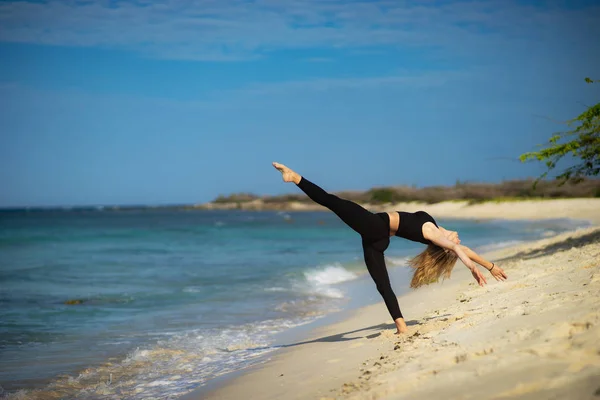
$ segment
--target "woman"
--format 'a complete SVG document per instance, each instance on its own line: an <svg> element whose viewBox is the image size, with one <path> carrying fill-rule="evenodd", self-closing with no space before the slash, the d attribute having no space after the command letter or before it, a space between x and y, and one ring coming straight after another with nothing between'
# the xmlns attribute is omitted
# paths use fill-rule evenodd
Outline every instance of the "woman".
<svg viewBox="0 0 600 400"><path fill-rule="evenodd" d="M408 330L389 280L384 258L384 252L389 244L389 237L396 236L429 245L424 251L408 262L415 270L410 287L417 287L437 281L440 276L449 277L452 269L458 258L469 268L473 276L481 287L488 282L476 266L474 261L487 269L496 280L504 280L508 277L501 268L485 260L469 248L460 244L457 232L450 231L440 227L430 215L422 211L415 213L398 212L372 213L355 203L330 194L282 164L274 162L273 166L282 173L282 177L285 182L293 182L315 202L330 209L344 222L355 231L361 235L364 258L368 271L375 283L397 328L397 334L404 333Z"/></svg>

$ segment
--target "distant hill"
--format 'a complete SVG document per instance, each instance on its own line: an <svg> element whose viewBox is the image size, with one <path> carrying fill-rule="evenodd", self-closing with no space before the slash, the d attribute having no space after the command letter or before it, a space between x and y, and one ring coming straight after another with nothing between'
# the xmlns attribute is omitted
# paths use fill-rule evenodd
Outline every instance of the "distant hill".
<svg viewBox="0 0 600 400"><path fill-rule="evenodd" d="M487 201L511 201L533 199L583 198L600 197L600 179L587 179L576 184L568 183L561 185L556 181L540 181L534 189L534 179L526 180L513 180L496 183L459 182L451 186L434 186L419 188L408 186L397 186L375 187L365 191L348 191L334 192L339 196L363 204L380 205L392 203L411 202L418 202L430 204L446 201L466 201L470 203L475 203ZM236 193L228 195L221 195L211 202L194 206L194 208L221 209L243 208L248 209L298 209L311 208L312 202L307 196L300 192L298 193L274 196L265 196L249 193Z"/></svg>

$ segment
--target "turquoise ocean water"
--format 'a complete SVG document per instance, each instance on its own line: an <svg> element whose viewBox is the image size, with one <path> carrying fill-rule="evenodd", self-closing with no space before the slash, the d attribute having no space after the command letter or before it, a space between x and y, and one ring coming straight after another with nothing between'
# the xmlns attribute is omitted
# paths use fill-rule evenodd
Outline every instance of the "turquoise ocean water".
<svg viewBox="0 0 600 400"><path fill-rule="evenodd" d="M273 343L276 335L348 307L381 301L373 285L372 295L357 299L350 282L369 279L363 264L359 237L329 212L286 213L282 212L213 211L151 209L123 211L89 210L0 211L0 387L1 397L24 398L34 393L52 398L117 399L173 398L203 385L219 375L249 366L277 348ZM463 243L482 251L552 235L589 224L565 220L514 222L498 220L482 222L439 219L445 227L459 231ZM409 289L405 259L418 253L425 246L393 237L386 255L390 272L396 271L393 282L397 295ZM64 304L73 299L79 304Z"/></svg>

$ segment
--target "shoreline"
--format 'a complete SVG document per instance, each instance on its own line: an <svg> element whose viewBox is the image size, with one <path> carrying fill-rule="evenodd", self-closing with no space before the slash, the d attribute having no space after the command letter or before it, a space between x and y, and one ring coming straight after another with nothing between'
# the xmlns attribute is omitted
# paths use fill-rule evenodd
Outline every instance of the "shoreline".
<svg viewBox="0 0 600 400"><path fill-rule="evenodd" d="M344 308L343 310L324 315L304 325L298 326L282 332L276 335L273 345L276 351L261 356L262 360L255 364L245 368L220 375L212 379L203 385L178 398L184 400L202 399L227 386L234 380L263 367L273 358L288 350L285 346L291 342L302 342L308 340L314 332L342 322L371 307L385 307L380 299L371 304L356 307ZM534 240L530 240L516 244L510 244L480 253L486 258L495 256L511 249L529 245L547 239L542 237ZM396 290L400 303L407 294L414 290L407 286L404 290ZM585 227L579 227L560 234L568 234L585 229L592 229L595 225ZM360 275L359 279L364 280L371 284L366 268ZM402 266L387 266L392 277L396 268L406 268ZM391 321L385 329L395 329L395 325ZM449 285L448 281L439 284ZM548 238L552 239L558 235ZM279 348L282 344L285 347Z"/></svg>
<svg viewBox="0 0 600 400"><path fill-rule="evenodd" d="M393 398L406 398L396 389L390 388L390 382L407 380L403 374L396 376L404 367L400 360L390 361L403 356L395 348L421 343L420 337L430 339L441 334L435 327L450 331L452 323L469 318L461 307L479 294L484 295L510 287L518 290L529 285L517 282L525 278L517 273L518 280L515 285L512 269L516 263L524 262L523 255L533 253L532 262L539 262L539 257L554 257L564 244L577 244L569 252L576 252L577 246L597 247L600 240L599 214L586 208L574 209L570 207L564 213L572 218L590 221L594 226L560 234L556 236L488 252L484 257L498 260L509 275L509 280L503 283L489 282L486 288L472 288L470 273L461 265L457 265L450 280L397 296L401 304L411 305L408 318L409 334L401 338L393 334L393 325L381 302L355 310L346 310L333 321L314 321L309 326L318 325L308 332L303 328L305 336L304 344L281 349L269 355L266 360L252 367L224 375L181 397L185 400L200 399L232 399L242 397L271 399L284 398L357 398L377 398L384 394ZM589 329L600 322L600 312L593 316L593 322L577 323L570 328L562 326L572 338L570 331L586 327L581 332L600 337L598 329ZM597 273L600 268L600 252L594 255L590 269ZM594 376L600 376L600 357L592 357ZM455 362L448 365L450 371L461 363L462 355L455 355ZM444 307L456 311L445 317L439 317ZM598 284L600 274L594 274L591 280ZM539 212L527 219L542 219ZM475 353L485 353L491 350L479 349ZM478 215L466 219L485 219ZM383 385L387 388L382 391L375 388ZM589 383L588 375L580 378ZM378 382L376 386L372 385L376 376ZM524 390L512 388L520 393ZM440 372L429 373L435 376Z"/></svg>

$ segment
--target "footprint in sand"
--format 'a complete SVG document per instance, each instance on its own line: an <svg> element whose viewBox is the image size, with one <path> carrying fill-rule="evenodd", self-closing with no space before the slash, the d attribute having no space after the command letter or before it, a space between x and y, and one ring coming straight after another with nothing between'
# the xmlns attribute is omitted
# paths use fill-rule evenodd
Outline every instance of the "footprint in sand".
<svg viewBox="0 0 600 400"><path fill-rule="evenodd" d="M586 322L580 323L581 322L576 322L571 324L572 327L569 333L569 337L571 337L577 334L587 330L591 328L594 325L590 322Z"/></svg>
<svg viewBox="0 0 600 400"><path fill-rule="evenodd" d="M554 324L543 334L541 338L547 342L554 339L565 338L571 339L576 335L591 328L593 325L592 323L585 321L587 322L575 322L573 323L565 322Z"/></svg>

